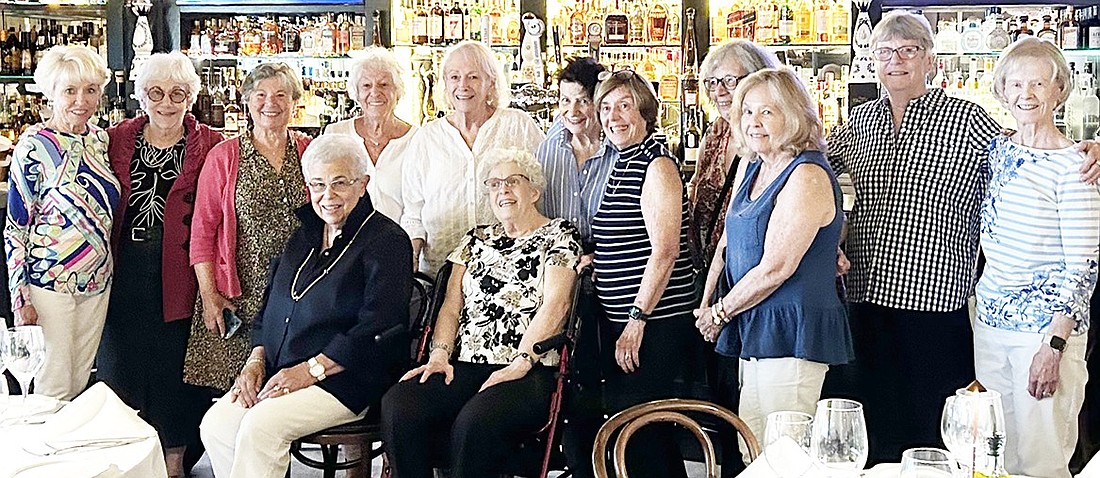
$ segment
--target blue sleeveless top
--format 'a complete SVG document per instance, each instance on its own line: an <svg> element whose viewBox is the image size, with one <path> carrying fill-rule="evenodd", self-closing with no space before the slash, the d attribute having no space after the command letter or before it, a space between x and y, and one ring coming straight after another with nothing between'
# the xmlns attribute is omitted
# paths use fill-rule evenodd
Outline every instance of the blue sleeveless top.
<svg viewBox="0 0 1100 478"><path fill-rule="evenodd" d="M749 193L760 172L760 161L749 162L744 179L730 205L725 225L728 236L726 255L726 272L731 284L735 284L762 260L768 225L774 211L776 198L797 166L803 164L814 164L828 172L833 190L836 213L831 223L820 228L793 275L758 305L738 315L721 331L716 348L719 354L743 358L777 358L792 357L828 364L845 364L854 357L846 309L838 297L835 286L837 251L843 218L840 188L822 152L805 150L789 164L758 198L749 200Z"/></svg>

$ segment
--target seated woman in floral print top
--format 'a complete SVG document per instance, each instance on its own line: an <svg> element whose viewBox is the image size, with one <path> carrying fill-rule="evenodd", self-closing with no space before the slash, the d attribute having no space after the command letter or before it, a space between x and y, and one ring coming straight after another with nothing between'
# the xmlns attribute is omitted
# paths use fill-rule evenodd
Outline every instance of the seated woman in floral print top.
<svg viewBox="0 0 1100 478"><path fill-rule="evenodd" d="M454 264L445 299L436 322L428 363L409 371L382 399L382 427L386 449L398 478L432 477L431 444L448 439L451 477L487 477L508 451L505 445L538 430L545 423L553 387L554 367L560 359L554 351L539 357L532 349L534 344L559 332L567 319L576 266L582 253L577 228L563 220L544 217L536 207L546 183L541 167L528 151L491 149L481 160L485 198L499 223L474 227L447 259Z"/></svg>

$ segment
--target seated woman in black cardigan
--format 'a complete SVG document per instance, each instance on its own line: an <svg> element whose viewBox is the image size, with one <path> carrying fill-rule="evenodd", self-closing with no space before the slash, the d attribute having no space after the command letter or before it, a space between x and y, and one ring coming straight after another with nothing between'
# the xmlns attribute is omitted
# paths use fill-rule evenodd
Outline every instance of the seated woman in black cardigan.
<svg viewBox="0 0 1100 478"><path fill-rule="evenodd" d="M562 219L548 219L535 208L546 182L541 168L528 151L491 149L481 160L482 194L499 222L471 229L448 258L454 266L432 338L429 362L410 371L382 398L382 438L397 478L428 478L432 476L431 445L442 437L449 443L451 478L485 478L510 449L506 446L537 430L546 422L558 356L555 351L539 357L532 349L535 344L559 332L566 320L581 249L577 229Z"/></svg>
<svg viewBox="0 0 1100 478"><path fill-rule="evenodd" d="M396 223L374 209L366 190L366 162L370 160L359 137L333 134L314 139L300 160L312 203L296 211L302 225L292 236L285 251L274 265L266 302L252 329L252 352L230 392L213 406L201 422L201 438L210 455L216 477L283 478L288 466L290 442L302 436L363 417L369 404L377 402L406 353L400 339L376 343L374 336L404 327L408 322L413 267L410 239Z"/></svg>

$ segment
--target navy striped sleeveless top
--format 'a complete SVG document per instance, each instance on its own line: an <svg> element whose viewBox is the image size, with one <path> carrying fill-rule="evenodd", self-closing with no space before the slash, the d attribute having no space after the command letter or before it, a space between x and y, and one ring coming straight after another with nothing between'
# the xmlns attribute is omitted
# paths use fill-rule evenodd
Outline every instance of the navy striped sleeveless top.
<svg viewBox="0 0 1100 478"><path fill-rule="evenodd" d="M627 315L636 298L647 262L652 253L652 247L644 224L641 205L641 192L647 169L651 162L658 157L675 158L663 143L652 135L640 143L623 149L610 175L601 204L592 221L592 229L596 247L594 265L598 298L608 319L617 322L628 321ZM688 240L688 217L689 205L686 195L682 193L681 206L679 252L666 288L651 315L651 320L690 315L695 299L692 263Z"/></svg>

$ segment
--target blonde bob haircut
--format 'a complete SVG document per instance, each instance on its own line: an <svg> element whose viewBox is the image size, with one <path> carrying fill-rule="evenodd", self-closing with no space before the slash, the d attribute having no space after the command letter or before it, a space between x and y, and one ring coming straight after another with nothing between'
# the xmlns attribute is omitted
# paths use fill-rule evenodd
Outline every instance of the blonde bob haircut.
<svg viewBox="0 0 1100 478"><path fill-rule="evenodd" d="M656 131L658 118L659 102L651 83L632 70L621 70L614 73L606 72L600 73L601 79L596 88L594 100L597 110L597 115L603 123L601 103L608 94L620 87L624 87L632 96L636 107L646 123L647 136L652 134Z"/></svg>
<svg viewBox="0 0 1100 478"><path fill-rule="evenodd" d="M993 93L1002 104L1008 103L1004 93L1007 76L1024 69L1035 68L1044 63L1050 65L1052 74L1050 81L1059 88L1059 98L1055 110L1062 107L1070 95L1072 87L1071 80L1071 72L1061 50L1052 43L1029 36L1020 39L1007 47L1001 54L994 68Z"/></svg>
<svg viewBox="0 0 1100 478"><path fill-rule="evenodd" d="M779 111L775 112L782 121L782 127L778 136L772 135L772 142L781 146L781 151L795 155L807 150L825 151L826 145L823 136L823 126L817 112L816 104L807 89L790 68L774 68L761 70L748 76L740 82L734 93L731 116L734 122L739 121L743 113L743 104L746 96L762 88L769 92ZM748 148L743 129L735 123L732 128L735 145L741 155L747 157L756 154Z"/></svg>
<svg viewBox="0 0 1100 478"><path fill-rule="evenodd" d="M490 91L487 100L490 107L504 108L508 107L511 101L510 84L504 73L503 67L489 47L480 41L467 40L459 43L447 50L442 60L442 73L445 84L450 81L448 71L455 66L455 62L462 61L471 62L472 66L481 71L486 77L490 84ZM449 94L443 94L444 102L449 108L453 108Z"/></svg>
<svg viewBox="0 0 1100 478"><path fill-rule="evenodd" d="M397 61L392 52L384 48L372 46L362 51L351 63L349 71L349 80L346 86L350 98L358 104L363 99L359 97L359 84L367 72L380 72L389 75L391 83L394 87L396 95L393 99L394 106L405 95L405 83L403 79L406 75L404 67Z"/></svg>
<svg viewBox="0 0 1100 478"><path fill-rule="evenodd" d="M103 89L110 80L110 72L103 57L93 50L84 46L68 45L70 46L55 46L48 49L38 63L33 75L35 83L47 99L52 101L62 87L77 83L92 83L97 84Z"/></svg>

